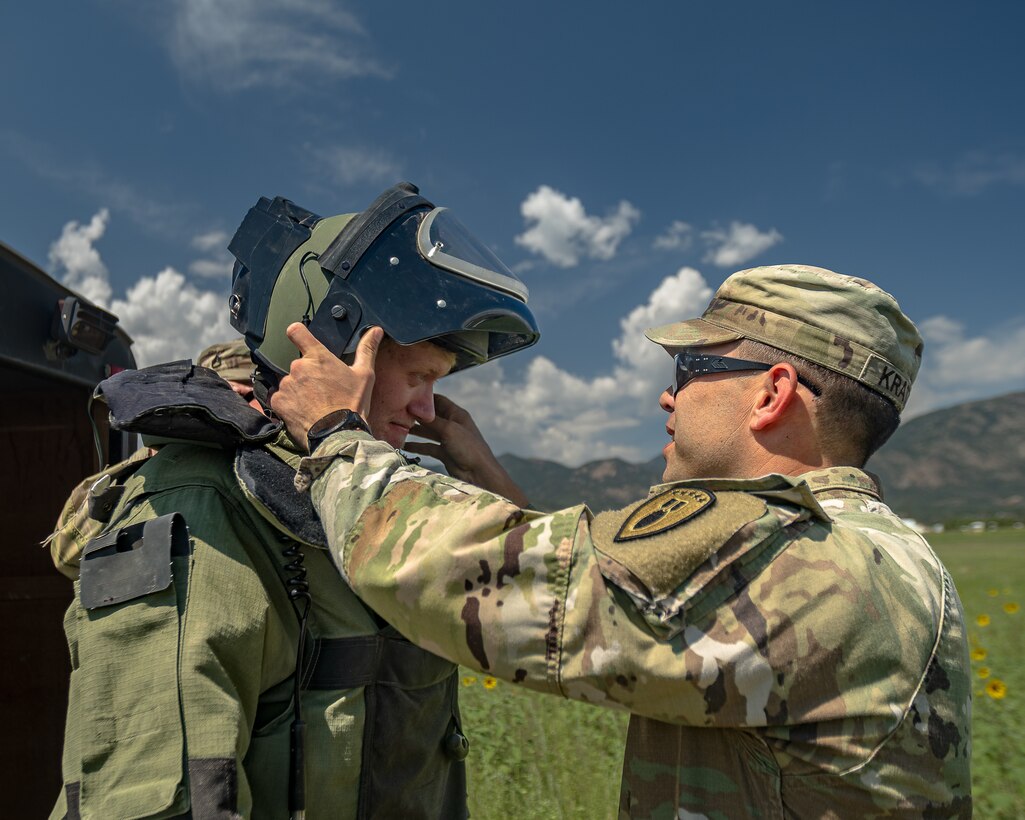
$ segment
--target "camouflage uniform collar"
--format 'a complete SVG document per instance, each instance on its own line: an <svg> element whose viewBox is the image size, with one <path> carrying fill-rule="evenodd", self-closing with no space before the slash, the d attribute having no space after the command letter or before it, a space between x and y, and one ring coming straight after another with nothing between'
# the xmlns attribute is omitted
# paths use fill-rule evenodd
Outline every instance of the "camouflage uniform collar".
<svg viewBox="0 0 1025 820"><path fill-rule="evenodd" d="M868 495L877 500L882 500L882 492L877 478L863 470L852 466L836 466L812 471L802 474L799 478L808 484L817 499L833 498L857 494Z"/></svg>
<svg viewBox="0 0 1025 820"><path fill-rule="evenodd" d="M649 497L676 487L693 487L707 490L747 492L762 498L806 508L816 517L826 521L832 520L819 504L815 493L806 481L806 477L814 473L808 473L798 477L772 474L754 478L700 478L655 485L649 489Z"/></svg>

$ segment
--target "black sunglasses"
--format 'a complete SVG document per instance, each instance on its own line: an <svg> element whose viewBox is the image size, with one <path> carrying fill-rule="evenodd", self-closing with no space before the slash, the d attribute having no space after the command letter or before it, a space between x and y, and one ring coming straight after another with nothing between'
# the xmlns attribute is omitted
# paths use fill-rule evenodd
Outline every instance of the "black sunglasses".
<svg viewBox="0 0 1025 820"><path fill-rule="evenodd" d="M714 355L707 355L684 352L675 355L675 382L666 389L674 397L690 381L697 377L714 373L751 370L766 371L772 368L774 364ZM806 387L817 397L821 395L821 390L798 374L798 381Z"/></svg>

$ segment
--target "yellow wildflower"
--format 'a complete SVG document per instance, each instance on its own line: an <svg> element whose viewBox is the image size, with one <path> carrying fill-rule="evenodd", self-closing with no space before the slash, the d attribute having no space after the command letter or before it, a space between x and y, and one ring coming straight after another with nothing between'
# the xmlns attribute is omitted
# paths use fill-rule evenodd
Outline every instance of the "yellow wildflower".
<svg viewBox="0 0 1025 820"><path fill-rule="evenodd" d="M999 590L995 589L996 588L992 588L988 590L987 594L991 597L997 597L999 594Z"/></svg>
<svg viewBox="0 0 1025 820"><path fill-rule="evenodd" d="M981 627L985 627L989 625L991 620L989 614L981 614L976 617L976 623Z"/></svg>
<svg viewBox="0 0 1025 820"><path fill-rule="evenodd" d="M989 677L991 673L990 667L980 667L977 671L978 676L983 679L985 679Z"/></svg>
<svg viewBox="0 0 1025 820"><path fill-rule="evenodd" d="M992 699L1000 699L1004 698L1007 692L1007 688L1003 681L997 679L993 679L986 685L986 692Z"/></svg>
<svg viewBox="0 0 1025 820"><path fill-rule="evenodd" d="M472 675L466 675L462 677L461 682L463 686L471 686L477 682L477 677Z"/></svg>
<svg viewBox="0 0 1025 820"><path fill-rule="evenodd" d="M487 676L483 679L482 684L484 688L490 690L495 688L498 684L498 680L494 677L490 676Z"/></svg>
<svg viewBox="0 0 1025 820"><path fill-rule="evenodd" d="M1003 605L1004 611L1009 614L1016 614L1020 609L1019 603L1013 602L1008 602Z"/></svg>
<svg viewBox="0 0 1025 820"><path fill-rule="evenodd" d="M971 659L974 661L979 661L984 660L987 656L987 650L981 647L977 647L971 651Z"/></svg>

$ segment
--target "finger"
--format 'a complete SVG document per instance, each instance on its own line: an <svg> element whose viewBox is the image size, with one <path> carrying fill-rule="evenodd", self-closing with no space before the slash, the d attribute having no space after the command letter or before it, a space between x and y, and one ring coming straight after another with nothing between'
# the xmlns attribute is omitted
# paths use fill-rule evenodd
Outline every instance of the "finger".
<svg viewBox="0 0 1025 820"><path fill-rule="evenodd" d="M462 409L460 406L443 394L435 393L435 412L438 417L446 418L450 418L453 413Z"/></svg>
<svg viewBox="0 0 1025 820"><path fill-rule="evenodd" d="M373 370L379 348L385 334L381 327L375 325L365 332L359 342L355 355L353 366Z"/></svg>
<svg viewBox="0 0 1025 820"><path fill-rule="evenodd" d="M419 422L411 429L410 434L418 437L430 439L434 441L441 442L443 438L443 433L438 424L440 418L436 417L434 421L429 423Z"/></svg>
<svg viewBox="0 0 1025 820"><path fill-rule="evenodd" d="M475 429L475 424L469 412L465 410L462 406L442 394L435 393L435 409L436 417L446 420L448 423L457 425L463 427L470 427Z"/></svg>
<svg viewBox="0 0 1025 820"><path fill-rule="evenodd" d="M441 456L444 451L440 445L429 442L406 441L402 448L404 450L419 455L430 457L440 461L442 460Z"/></svg>
<svg viewBox="0 0 1025 820"><path fill-rule="evenodd" d="M285 332L287 337L298 349L303 356L307 356L318 349L324 349L323 346L306 326L300 322L294 322L287 327Z"/></svg>

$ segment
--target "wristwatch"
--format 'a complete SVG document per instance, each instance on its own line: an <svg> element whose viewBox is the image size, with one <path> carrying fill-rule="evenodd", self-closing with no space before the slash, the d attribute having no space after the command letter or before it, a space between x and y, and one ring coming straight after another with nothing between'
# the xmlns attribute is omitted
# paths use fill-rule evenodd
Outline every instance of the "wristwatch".
<svg viewBox="0 0 1025 820"><path fill-rule="evenodd" d="M357 413L349 409L338 409L322 417L310 427L307 437L308 450L312 454L317 447L332 434L344 430L360 430L371 434L370 428L365 420Z"/></svg>

